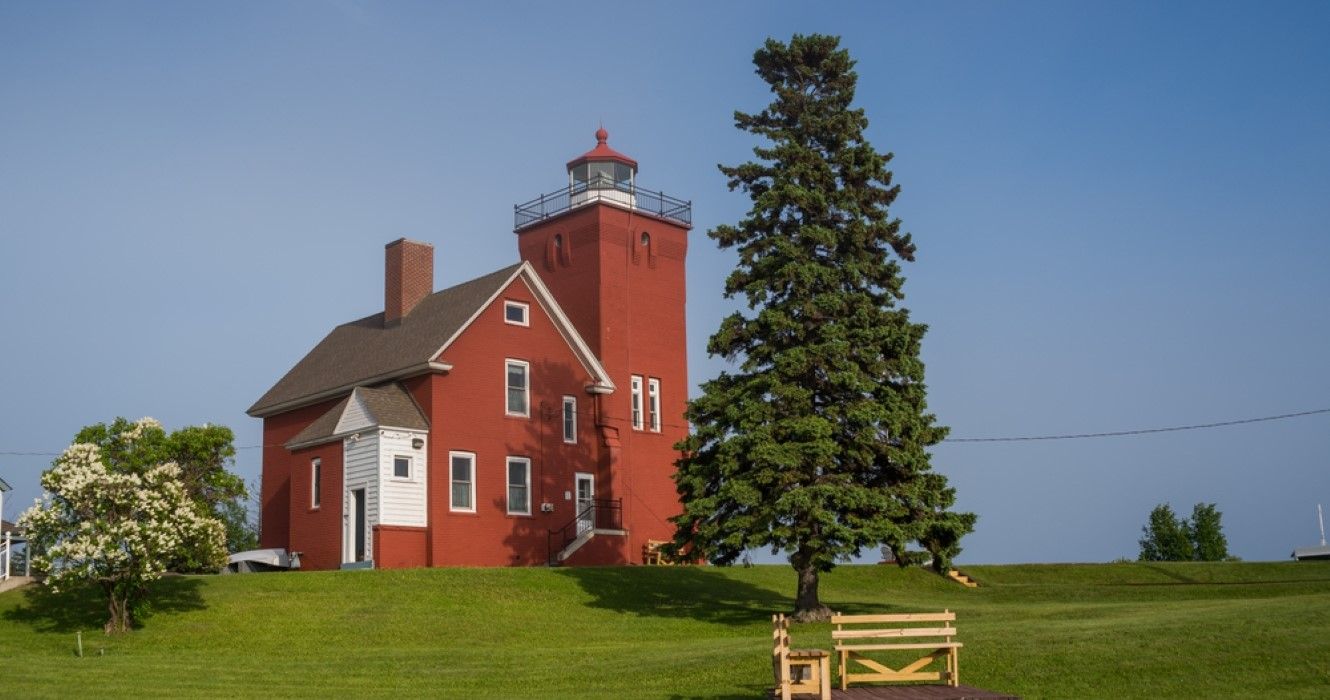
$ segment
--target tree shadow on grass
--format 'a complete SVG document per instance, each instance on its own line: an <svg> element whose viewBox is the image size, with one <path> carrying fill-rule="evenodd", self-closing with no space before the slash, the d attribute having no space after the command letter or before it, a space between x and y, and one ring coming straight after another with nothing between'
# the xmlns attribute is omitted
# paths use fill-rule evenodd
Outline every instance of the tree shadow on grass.
<svg viewBox="0 0 1330 700"><path fill-rule="evenodd" d="M1198 583L1197 580L1167 567L1145 564L1143 567L1169 578L1173 579L1181 583L1192 584Z"/></svg>
<svg viewBox="0 0 1330 700"><path fill-rule="evenodd" d="M792 608L792 599L773 591L727 577L717 571L700 567L680 566L676 567L593 567L558 569L557 574L573 579L586 592L594 597L589 606L634 615L692 619L704 622L734 626L745 626L769 620L772 614Z"/></svg>
<svg viewBox="0 0 1330 700"><path fill-rule="evenodd" d="M23 588L24 602L4 613L5 620L26 625L38 632L51 633L68 633L86 630L101 630L108 618L107 600L101 588L90 584L65 587L57 593L47 586L38 584ZM158 613L173 613L204 609L206 606L200 593L201 581L195 577L170 576L150 584L145 606L136 615L136 629Z"/></svg>
<svg viewBox="0 0 1330 700"><path fill-rule="evenodd" d="M582 589L594 597L589 606L634 615L689 619L731 626L743 626L769 622L772 614L779 612L790 613L794 606L794 597L724 575L718 568L693 566L663 567L621 567L580 567L555 570L558 574L575 580ZM839 600L823 600L836 612L847 614L892 613L906 610L897 605Z"/></svg>

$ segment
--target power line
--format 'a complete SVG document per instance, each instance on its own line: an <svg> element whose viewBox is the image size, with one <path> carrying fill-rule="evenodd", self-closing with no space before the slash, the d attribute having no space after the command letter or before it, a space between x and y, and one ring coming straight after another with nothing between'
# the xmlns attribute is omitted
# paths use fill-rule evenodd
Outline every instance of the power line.
<svg viewBox="0 0 1330 700"><path fill-rule="evenodd" d="M1330 407L1313 410L1234 420L1176 426L1115 431L1029 436L986 437L978 438L947 438L942 442L953 443L978 443L1046 441L1130 436L1207 429L1274 421L1330 413ZM0 451L0 456L60 456L61 452ZM264 447L283 447L283 445L259 445L235 446L236 450L260 449ZM688 424L662 423L663 427L678 428L686 428ZM615 422L628 423L628 419L610 419Z"/></svg>
<svg viewBox="0 0 1330 700"><path fill-rule="evenodd" d="M943 442L967 443L1041 441L1127 436L1206 429L1280 420L1311 415L1330 413L1330 408L1312 410L1253 418L1198 424L1142 429L1102 432L1035 436L974 438L948 438Z"/></svg>

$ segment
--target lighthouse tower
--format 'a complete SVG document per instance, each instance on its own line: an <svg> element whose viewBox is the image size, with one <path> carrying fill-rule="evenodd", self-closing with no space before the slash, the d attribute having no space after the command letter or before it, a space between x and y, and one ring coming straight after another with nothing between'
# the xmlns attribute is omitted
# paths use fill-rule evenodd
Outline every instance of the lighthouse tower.
<svg viewBox="0 0 1330 700"><path fill-rule="evenodd" d="M673 478L678 453L674 446L688 433L684 417L688 389L685 317L685 262L692 204L639 186L637 161L609 147L607 130L599 128L594 148L567 163L567 185L515 207L515 230L521 259L529 261L613 380L613 391L596 395L580 420L595 420L601 444L597 498L622 499L624 527L628 532L623 559L637 562L646 540L670 539L674 528L667 520L681 511Z"/></svg>

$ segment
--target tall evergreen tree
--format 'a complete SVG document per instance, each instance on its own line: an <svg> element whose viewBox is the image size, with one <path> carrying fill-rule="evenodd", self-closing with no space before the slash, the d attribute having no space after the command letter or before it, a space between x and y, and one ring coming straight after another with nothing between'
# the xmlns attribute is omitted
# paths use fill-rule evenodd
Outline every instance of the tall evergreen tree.
<svg viewBox="0 0 1330 700"><path fill-rule="evenodd" d="M739 264L726 280L725 297L744 296L749 311L729 315L708 342L708 353L739 361L738 369L706 382L687 412L695 430L683 443L676 481L685 509L676 521L675 546L720 564L731 563L753 546L786 552L798 578L795 617L805 620L823 619L830 613L818 600L818 574L832 569L838 561L882 542L901 552L908 543L920 543L942 568L959 549L959 538L973 529L974 514L949 512L956 496L942 475L931 472L928 449L948 433L925 408L924 366L918 357L926 325L912 322L903 306L901 261L914 261L916 245L888 210L899 191L886 167L892 155L877 152L863 137L868 122L863 110L852 107L857 79L853 62L836 37L795 35L788 45L771 39L753 56L757 74L770 85L774 101L757 114L735 112L736 126L766 140L753 150L758 160L721 168L731 188L748 192L754 206L737 225L720 225L708 233L723 248L737 248Z"/></svg>

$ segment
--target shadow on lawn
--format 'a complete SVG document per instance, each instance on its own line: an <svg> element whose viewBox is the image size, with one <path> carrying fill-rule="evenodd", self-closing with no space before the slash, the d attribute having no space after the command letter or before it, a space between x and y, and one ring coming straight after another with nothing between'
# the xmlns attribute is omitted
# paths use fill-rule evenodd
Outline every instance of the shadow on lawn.
<svg viewBox="0 0 1330 700"><path fill-rule="evenodd" d="M6 620L27 625L39 632L67 633L88 630L100 630L108 619L107 601L100 588L90 585L72 587L56 592L44 585L31 585L24 588L25 602L3 613ZM206 606L199 591L201 583L197 578L171 576L152 583L144 606L136 615L136 628L157 613L170 613L204 609Z"/></svg>
<svg viewBox="0 0 1330 700"><path fill-rule="evenodd" d="M714 570L697 567L681 566L677 567L593 567L558 569L556 573L574 580L595 599L588 605L617 612L649 616L696 619L700 621L735 626L749 625L769 620L772 613L791 609L792 600L773 591L727 577Z"/></svg>

